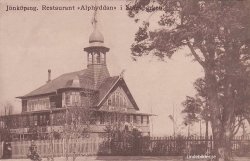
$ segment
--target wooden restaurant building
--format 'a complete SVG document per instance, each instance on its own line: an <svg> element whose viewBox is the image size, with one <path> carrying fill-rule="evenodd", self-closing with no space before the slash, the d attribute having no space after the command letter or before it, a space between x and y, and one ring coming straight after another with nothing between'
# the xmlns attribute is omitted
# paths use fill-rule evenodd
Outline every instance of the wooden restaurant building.
<svg viewBox="0 0 250 161"><path fill-rule="evenodd" d="M2 116L0 119L0 124L1 128L9 129L10 133L13 134L12 138L28 140L33 139L38 139L41 134L44 136L48 134L52 131L63 132L64 123L62 122L69 109L78 108L89 108L94 109L95 122L90 124L90 135L97 136L105 131L105 127L112 122L121 121L123 125L129 126L129 130L136 128L145 134L150 134L149 121L150 114L140 113L137 105L128 87L125 82L122 74L118 76L110 76L107 66L106 58L108 55L109 48L104 46L104 38L98 29L96 17L93 22L94 30L89 39L89 46L83 49L87 54L87 69L64 74L52 80L51 79L51 70L48 70L48 79L46 84L23 96L16 97L22 101L22 110L21 114L17 114L6 116ZM115 113L119 113L119 117L111 118L107 117ZM72 115L72 120L75 118Z"/></svg>

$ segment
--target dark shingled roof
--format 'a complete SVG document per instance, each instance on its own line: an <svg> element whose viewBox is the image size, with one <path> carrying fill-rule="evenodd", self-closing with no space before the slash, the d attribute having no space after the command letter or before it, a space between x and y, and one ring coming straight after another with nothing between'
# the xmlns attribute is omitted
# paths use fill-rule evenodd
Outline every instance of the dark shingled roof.
<svg viewBox="0 0 250 161"><path fill-rule="evenodd" d="M50 93L57 92L55 91L61 88L68 87L65 85L68 85L69 81L72 81L78 75L83 75L86 71L86 69L84 70L68 73L62 74L62 75L52 80L44 85L33 91L23 96L17 98L20 98L33 96L45 94Z"/></svg>
<svg viewBox="0 0 250 161"><path fill-rule="evenodd" d="M66 88L80 88L93 89L94 91L94 85L93 80L86 75L85 76L86 70L87 69L79 71L64 74L52 80L44 85L33 91L23 96L18 97L18 98L22 98L41 95L52 93L55 92L59 89ZM101 84L98 89L98 96L99 98L95 100L97 101L103 99L103 98L112 87L114 84L119 78L119 76L112 76L114 77L109 77L104 80Z"/></svg>
<svg viewBox="0 0 250 161"><path fill-rule="evenodd" d="M93 81L86 73L87 69L79 71L64 74L54 79L37 89L23 96L17 97L18 98L24 98L36 96L49 94L58 92L57 91L57 90L65 88L76 88L83 89L83 88L97 91L96 94L93 99L94 101L94 106L100 106L102 103L107 97L110 91L114 89L115 85L120 81L120 83L124 89L132 104L134 105L135 109L139 110L139 109L128 88L125 82L122 78L123 77L117 76L109 77L103 80L97 90L96 88L95 90Z"/></svg>
<svg viewBox="0 0 250 161"><path fill-rule="evenodd" d="M122 87L124 90L130 101L133 105L136 110L140 110L139 109L135 101L126 84L123 78L119 76L114 76L105 79L100 86L98 90L99 91L98 94L95 99L95 106L100 106L108 95L110 91L111 91L117 87L115 86L119 81L119 83Z"/></svg>
<svg viewBox="0 0 250 161"><path fill-rule="evenodd" d="M95 97L95 103L94 101L95 107L103 98L104 100L104 98L112 88L118 80L119 78L119 76L114 76L112 77L106 78L101 84L98 89L99 92L98 93Z"/></svg>

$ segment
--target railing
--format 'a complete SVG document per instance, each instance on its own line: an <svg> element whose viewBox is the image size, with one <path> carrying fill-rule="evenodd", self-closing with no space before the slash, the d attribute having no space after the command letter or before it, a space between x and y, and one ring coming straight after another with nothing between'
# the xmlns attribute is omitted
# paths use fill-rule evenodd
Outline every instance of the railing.
<svg viewBox="0 0 250 161"><path fill-rule="evenodd" d="M141 132L146 133L150 132L150 129L149 124L140 124L134 123L130 125L130 123L128 127L129 127L129 131L133 131L132 130L134 127L135 125L136 128L141 130ZM106 132L104 131L105 127L109 124L107 123L103 123L105 124L90 125L90 128L92 132ZM125 128L125 123L123 128L123 126L120 127L123 129Z"/></svg>
<svg viewBox="0 0 250 161"><path fill-rule="evenodd" d="M10 132L13 133L19 134L28 133L29 129L30 128L19 128L15 129L10 129Z"/></svg>
<svg viewBox="0 0 250 161"><path fill-rule="evenodd" d="M49 133L53 131L59 132L63 132L63 126L37 126L36 129L38 132L39 133ZM129 130L132 130L134 125L137 129L141 129L141 131L147 133L145 132L150 132L149 125L147 124L140 124L134 123L131 125L129 125ZM90 128L92 132L105 132L104 130L108 123L103 123L105 124L90 125ZM11 129L11 132L17 134L26 134L31 133L29 129L31 128L19 128L17 129Z"/></svg>

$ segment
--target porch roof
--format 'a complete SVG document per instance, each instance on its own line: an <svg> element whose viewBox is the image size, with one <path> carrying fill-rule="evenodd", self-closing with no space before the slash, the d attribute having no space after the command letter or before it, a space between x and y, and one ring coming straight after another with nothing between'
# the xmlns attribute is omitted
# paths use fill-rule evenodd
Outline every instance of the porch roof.
<svg viewBox="0 0 250 161"><path fill-rule="evenodd" d="M134 112L130 111L132 112L120 111L119 112L117 111L103 110L96 110L102 112L115 113L129 114L138 115L154 116L158 116L154 114L144 113L138 112Z"/></svg>

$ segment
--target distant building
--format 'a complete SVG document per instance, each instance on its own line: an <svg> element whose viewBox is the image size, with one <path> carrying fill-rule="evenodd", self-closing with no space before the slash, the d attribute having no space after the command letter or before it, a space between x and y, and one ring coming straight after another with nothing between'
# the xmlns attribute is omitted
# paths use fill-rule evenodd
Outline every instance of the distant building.
<svg viewBox="0 0 250 161"><path fill-rule="evenodd" d="M48 79L46 84L23 96L16 97L22 100L22 113L17 115L4 116L0 118L2 128L7 126L11 133L15 134L15 137L25 139L39 138L39 136L35 136L33 135L48 134L53 130L55 131L62 132L63 126L60 121L64 116L68 109L75 108L87 107L95 109L96 122L90 126L91 134L97 134L105 132L104 129L106 125L109 121L117 121L117 117L115 120L111 120L106 116L116 112L120 113L122 118L120 118L124 124L128 125L130 130L135 127L139 129L144 133L149 133L149 118L150 114L138 113L139 109L124 80L122 74L118 76L110 76L107 66L106 58L109 48L104 46L104 38L98 29L95 15L93 21L94 30L89 39L89 46L83 49L87 54L87 69L64 74L52 80L51 79L51 70L48 70Z"/></svg>

